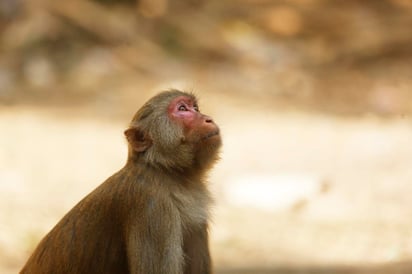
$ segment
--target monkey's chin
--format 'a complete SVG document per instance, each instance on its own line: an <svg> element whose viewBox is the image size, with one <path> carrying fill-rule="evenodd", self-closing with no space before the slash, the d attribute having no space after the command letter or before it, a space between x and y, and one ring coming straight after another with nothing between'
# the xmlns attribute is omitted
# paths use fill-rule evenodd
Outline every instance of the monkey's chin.
<svg viewBox="0 0 412 274"><path fill-rule="evenodd" d="M221 146L222 142L221 137L218 131L213 134L208 134L208 136L202 139L202 144L210 149L217 149Z"/></svg>
<svg viewBox="0 0 412 274"><path fill-rule="evenodd" d="M213 131L209 133L202 138L202 140L215 139L220 139L220 137L219 130L214 130L216 131Z"/></svg>

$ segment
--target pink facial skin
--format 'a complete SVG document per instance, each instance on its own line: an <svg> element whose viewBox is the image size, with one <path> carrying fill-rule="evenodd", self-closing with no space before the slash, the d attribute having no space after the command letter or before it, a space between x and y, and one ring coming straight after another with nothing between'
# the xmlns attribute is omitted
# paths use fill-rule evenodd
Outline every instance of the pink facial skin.
<svg viewBox="0 0 412 274"><path fill-rule="evenodd" d="M200 113L197 102L193 101L190 97L184 96L180 96L172 100L168 107L168 115L172 120L182 124L186 131L190 134L191 130L201 134L203 138L209 138L219 134L219 130L217 126L213 121L211 117Z"/></svg>

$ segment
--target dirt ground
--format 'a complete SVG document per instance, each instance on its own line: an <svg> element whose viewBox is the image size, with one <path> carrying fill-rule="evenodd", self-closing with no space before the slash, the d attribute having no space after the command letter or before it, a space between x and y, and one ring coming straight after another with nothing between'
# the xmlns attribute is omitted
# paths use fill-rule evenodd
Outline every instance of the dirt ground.
<svg viewBox="0 0 412 274"><path fill-rule="evenodd" d="M253 104L248 100L215 94L200 93L203 110L214 117L221 126L225 138L221 161L213 172L210 183L216 198L211 236L211 244L214 263L218 274L245 273L363 273L412 273L412 223L411 176L412 148L409 144L412 137L411 118L406 116L384 119L369 115L352 118L290 110L277 111L272 107ZM41 238L73 205L125 163L126 147L122 132L140 101L125 105L121 113L113 117L102 115L83 106L60 107L6 106L0 109L0 224L0 273L16 273L22 266L30 253Z"/></svg>

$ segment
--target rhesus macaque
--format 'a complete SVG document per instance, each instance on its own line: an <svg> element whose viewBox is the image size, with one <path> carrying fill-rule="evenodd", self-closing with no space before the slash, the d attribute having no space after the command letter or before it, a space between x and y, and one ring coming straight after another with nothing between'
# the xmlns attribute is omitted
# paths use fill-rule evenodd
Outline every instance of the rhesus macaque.
<svg viewBox="0 0 412 274"><path fill-rule="evenodd" d="M212 273L208 242L208 230L209 206L212 200L205 181L207 172L218 158L221 139L218 127L211 118L200 113L196 98L191 94L176 90L163 92L152 98L136 113L129 127L125 132L129 148L127 163L122 169L109 178L81 201L45 236L28 260L21 273L47 274L52 273L88 274L121 273L151 274Z"/></svg>

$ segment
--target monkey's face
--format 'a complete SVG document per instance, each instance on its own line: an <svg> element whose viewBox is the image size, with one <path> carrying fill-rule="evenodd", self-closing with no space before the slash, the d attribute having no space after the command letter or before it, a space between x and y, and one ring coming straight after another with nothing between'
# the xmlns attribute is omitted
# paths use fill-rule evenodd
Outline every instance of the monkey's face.
<svg viewBox="0 0 412 274"><path fill-rule="evenodd" d="M193 168L200 170L208 170L218 157L218 153L221 145L221 140L219 128L209 116L202 114L199 110L196 99L193 95L176 90L161 93L148 101L137 113L132 121L131 127L124 132L130 145L129 154L129 158L137 159L141 159L147 163L157 166L161 166L168 169L178 169L183 170Z"/></svg>
<svg viewBox="0 0 412 274"><path fill-rule="evenodd" d="M218 127L210 117L201 113L197 103L193 98L185 96L178 96L171 101L168 107L168 115L170 119L183 129L184 141L190 143L201 146L219 146L221 142L220 132Z"/></svg>

